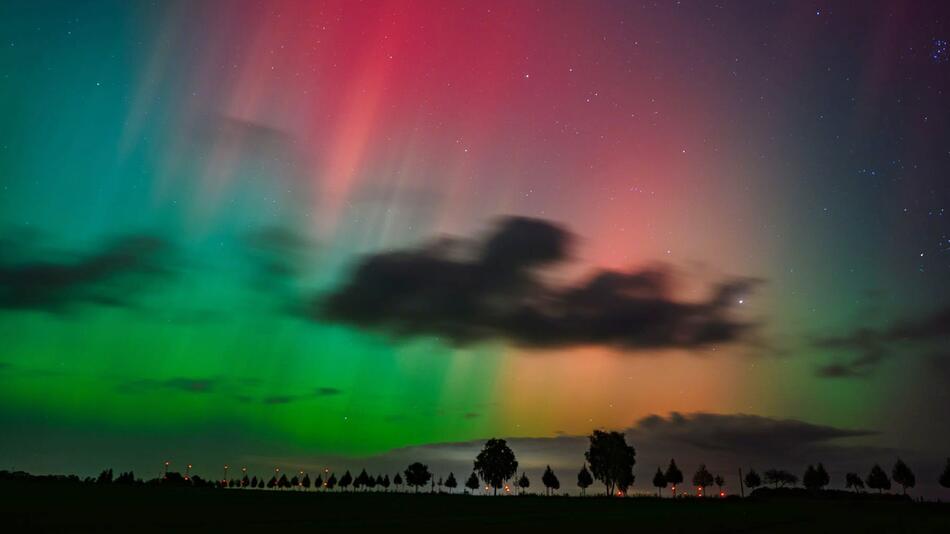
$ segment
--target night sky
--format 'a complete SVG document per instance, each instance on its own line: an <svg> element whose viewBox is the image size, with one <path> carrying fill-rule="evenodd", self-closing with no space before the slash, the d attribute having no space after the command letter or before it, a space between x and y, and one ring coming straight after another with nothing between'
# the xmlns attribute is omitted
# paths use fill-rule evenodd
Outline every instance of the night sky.
<svg viewBox="0 0 950 534"><path fill-rule="evenodd" d="M638 452L637 487L645 489L656 466L676 451L687 470L702 461L730 475L739 466L802 468L823 460L833 475L908 459L926 492L950 451L950 153L950 7L942 2L681 1L553 2L430 1L394 2L241 1L209 2L3 2L0 6L0 425L0 468L88 474L107 466L155 477L165 458L213 476L224 462L259 469L400 468L409 457L468 476L472 444L493 436L514 438L515 451L530 470L549 463L574 473L583 461L579 438L594 428L626 429Z"/></svg>

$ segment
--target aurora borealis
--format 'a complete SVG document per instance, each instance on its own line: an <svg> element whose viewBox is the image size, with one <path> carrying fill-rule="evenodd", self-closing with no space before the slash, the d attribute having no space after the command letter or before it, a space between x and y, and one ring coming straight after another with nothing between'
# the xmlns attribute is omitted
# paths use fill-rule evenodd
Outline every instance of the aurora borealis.
<svg viewBox="0 0 950 534"><path fill-rule="evenodd" d="M108 464L152 474L166 456L201 463L323 465L327 458L362 459L397 449L499 437L540 438L583 435L595 427L652 429L670 413L744 414L820 425L825 436L890 461L896 452L934 464L949 454L950 316L950 99L950 8L926 2L344 2L235 0L198 2L4 2L0 10L0 421L5 429L0 451L4 464L39 472L93 472ZM536 222L556 244L538 260L534 229L490 255L491 240L511 217ZM389 264L409 265L412 278L359 266ZM644 463L637 485L655 468ZM399 296L388 308L382 294Z"/></svg>

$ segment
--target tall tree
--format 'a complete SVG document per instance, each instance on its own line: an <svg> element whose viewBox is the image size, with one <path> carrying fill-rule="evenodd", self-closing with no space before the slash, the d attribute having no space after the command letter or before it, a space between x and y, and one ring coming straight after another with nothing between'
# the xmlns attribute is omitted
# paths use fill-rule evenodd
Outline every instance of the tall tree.
<svg viewBox="0 0 950 534"><path fill-rule="evenodd" d="M426 485L431 480L432 476L428 469L428 466L419 462L411 463L404 472L407 485L412 486L417 494L419 487Z"/></svg>
<svg viewBox="0 0 950 534"><path fill-rule="evenodd" d="M326 482L326 486L327 490L333 490L336 486L338 481L334 473L331 473Z"/></svg>
<svg viewBox="0 0 950 534"><path fill-rule="evenodd" d="M280 478L278 479L277 484L278 489L281 489L290 487L290 483L287 478L285 473L282 473Z"/></svg>
<svg viewBox="0 0 950 534"><path fill-rule="evenodd" d="M705 495L705 488L714 483L714 477L707 469L705 464L701 464L695 473L692 480L694 486L698 487L701 494Z"/></svg>
<svg viewBox="0 0 950 534"><path fill-rule="evenodd" d="M445 482L445 486L448 488L451 493L454 493L454 489L459 485L455 477L453 472L450 472Z"/></svg>
<svg viewBox="0 0 950 534"><path fill-rule="evenodd" d="M944 470L940 476L938 480L940 485L945 488L950 488L950 458L947 458L946 464Z"/></svg>
<svg viewBox="0 0 950 534"><path fill-rule="evenodd" d="M586 495L586 489L593 484L593 478L585 463L582 468L578 474L577 479L577 486L581 489L582 495Z"/></svg>
<svg viewBox="0 0 950 534"><path fill-rule="evenodd" d="M403 485L403 481L402 476L398 473L396 473L393 479L393 483L396 487L397 491L400 490L402 485Z"/></svg>
<svg viewBox="0 0 950 534"><path fill-rule="evenodd" d="M524 472L523 472L521 476L518 480L517 483L520 489L520 493L523 495L525 491L530 487L530 482L528 478Z"/></svg>
<svg viewBox="0 0 950 534"><path fill-rule="evenodd" d="M256 476L256 475L251 479L250 483L250 487L253 488L259 487L258 486L258 480Z"/></svg>
<svg viewBox="0 0 950 534"><path fill-rule="evenodd" d="M465 486L474 493L476 489L480 486L479 480L476 474L473 472L467 480Z"/></svg>
<svg viewBox="0 0 950 534"><path fill-rule="evenodd" d="M343 476L339 480L338 485L342 491L346 491L349 486L353 483L353 477L347 469Z"/></svg>
<svg viewBox="0 0 950 534"><path fill-rule="evenodd" d="M877 489L881 494L883 490L890 490L891 484L890 480L882 468L877 464L875 464L869 473L866 480L867 486L872 489Z"/></svg>
<svg viewBox="0 0 950 534"><path fill-rule="evenodd" d="M317 478L313 481L313 486L315 490L319 490L323 488L324 480L323 482L322 475L318 474Z"/></svg>
<svg viewBox="0 0 950 534"><path fill-rule="evenodd" d="M300 480L297 475L293 476L289 483L289 487L293 487L295 488L300 486Z"/></svg>
<svg viewBox="0 0 950 534"><path fill-rule="evenodd" d="M668 467L664 475L666 481L670 484L673 495L675 498L677 485L683 482L684 478L683 474L677 466L674 459L671 459Z"/></svg>
<svg viewBox="0 0 950 534"><path fill-rule="evenodd" d="M802 478L802 482L806 489L814 491L820 490L820 485L817 479L817 472L813 465L809 464Z"/></svg>
<svg viewBox="0 0 950 534"><path fill-rule="evenodd" d="M762 482L761 478L757 472L751 468L744 478L745 485L752 490L760 486Z"/></svg>
<svg viewBox="0 0 950 534"><path fill-rule="evenodd" d="M658 468L653 478L652 482L653 486L657 488L657 496L660 497L661 495L661 490L667 486L667 482L666 478L664 474L660 468Z"/></svg>
<svg viewBox="0 0 950 534"><path fill-rule="evenodd" d="M865 485L863 481L858 474L852 472L848 472L845 477L846 481L846 488L853 489L856 493L860 490L864 489Z"/></svg>
<svg viewBox="0 0 950 534"><path fill-rule="evenodd" d="M585 458L590 465L590 469L594 477L604 483L608 495L613 495L615 487L621 487L623 492L634 481L633 469L635 462L635 451L633 447L627 444L623 432L594 430L589 437L589 449L585 453Z"/></svg>
<svg viewBox="0 0 950 534"><path fill-rule="evenodd" d="M504 439L493 438L488 440L474 462L474 470L485 482L493 488L493 493L497 495L497 489L501 488L506 480L510 479L517 471L518 463L513 452L508 446Z"/></svg>
<svg viewBox="0 0 950 534"><path fill-rule="evenodd" d="M548 465L545 470L542 476L542 482L546 488L547 494L549 497L552 491L557 491L560 487L559 480L549 465Z"/></svg>
<svg viewBox="0 0 950 534"><path fill-rule="evenodd" d="M909 488L913 488L916 484L916 478L914 474L906 464L899 458L892 469L892 477L893 481L902 486L902 494L906 494L906 490Z"/></svg>

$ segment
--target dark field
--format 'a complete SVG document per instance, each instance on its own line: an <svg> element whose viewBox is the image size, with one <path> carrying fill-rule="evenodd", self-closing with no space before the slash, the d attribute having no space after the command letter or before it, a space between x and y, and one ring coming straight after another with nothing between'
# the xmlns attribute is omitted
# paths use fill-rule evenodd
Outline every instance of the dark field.
<svg viewBox="0 0 950 534"><path fill-rule="evenodd" d="M497 532L504 527L520 532L546 531L569 532L758 532L950 532L950 505L913 503L906 501L774 499L692 499L672 500L648 498L510 497L475 497L458 495L366 494L323 494L286 491L173 489L169 488L22 484L0 483L0 505L5 531L206 531L305 532L351 530L387 532L449 532L470 531Z"/></svg>

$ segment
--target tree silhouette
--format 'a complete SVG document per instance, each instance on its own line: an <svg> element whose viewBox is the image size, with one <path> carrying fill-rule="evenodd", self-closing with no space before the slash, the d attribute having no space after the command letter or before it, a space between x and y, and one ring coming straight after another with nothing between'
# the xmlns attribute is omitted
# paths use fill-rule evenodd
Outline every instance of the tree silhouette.
<svg viewBox="0 0 950 534"><path fill-rule="evenodd" d="M453 472L450 472L445 482L445 486L448 488L450 492L454 493L454 489L459 485L455 477Z"/></svg>
<svg viewBox="0 0 950 534"><path fill-rule="evenodd" d="M352 485L354 490L358 490L366 486L368 476L366 472L365 467L353 480Z"/></svg>
<svg viewBox="0 0 950 534"><path fill-rule="evenodd" d="M873 489L877 489L881 494L883 490L890 490L891 486L891 482L882 468L876 463L872 468L866 479L867 487Z"/></svg>
<svg viewBox="0 0 950 534"><path fill-rule="evenodd" d="M322 478L322 475L318 474L317 478L313 481L313 485L314 489L322 489L323 487L324 482Z"/></svg>
<svg viewBox="0 0 950 534"><path fill-rule="evenodd" d="M846 483L846 488L852 489L856 492L864 489L865 485L863 481L857 473L850 472L845 475Z"/></svg>
<svg viewBox="0 0 950 534"><path fill-rule="evenodd" d="M521 494L523 495L526 489L530 486L530 482L528 478L524 472L523 472L521 476L517 482L518 485L521 490Z"/></svg>
<svg viewBox="0 0 950 534"><path fill-rule="evenodd" d="M819 491L830 483L830 478L822 463L819 463L817 468L811 465L808 466L802 478L803 485L808 489L812 491Z"/></svg>
<svg viewBox="0 0 950 534"><path fill-rule="evenodd" d="M365 483L365 487L371 490L375 489L376 485L377 485L376 478L370 475L366 477Z"/></svg>
<svg viewBox="0 0 950 534"><path fill-rule="evenodd" d="M665 480L670 484L674 498L676 494L676 486L683 482L684 478L683 474L677 466L674 459L671 459L668 467L664 475Z"/></svg>
<svg viewBox="0 0 950 534"><path fill-rule="evenodd" d="M109 484L113 482L113 471L111 468L102 471L98 477L96 481L97 484Z"/></svg>
<svg viewBox="0 0 950 534"><path fill-rule="evenodd" d="M473 493L480 485L477 475L473 472L467 480L465 484L465 487L469 488Z"/></svg>
<svg viewBox="0 0 950 534"><path fill-rule="evenodd" d="M744 481L746 486L753 490L761 485L762 481L760 476L754 469L750 469L748 473L744 477Z"/></svg>
<svg viewBox="0 0 950 534"><path fill-rule="evenodd" d="M906 490L909 488L913 488L916 484L916 478L914 474L906 464L899 458L892 469L892 477L893 481L902 486L902 494L906 494Z"/></svg>
<svg viewBox="0 0 950 534"><path fill-rule="evenodd" d="M396 487L397 490L400 490L402 485L403 485L403 480L400 474L399 473L395 474L395 475L393 479L393 483Z"/></svg>
<svg viewBox="0 0 950 534"><path fill-rule="evenodd" d="M280 478L277 483L277 487L280 489L286 488L290 487L290 484L286 476L286 474L282 474Z"/></svg>
<svg viewBox="0 0 950 534"><path fill-rule="evenodd" d="M442 488L444 484L443 479L440 477L437 482L436 484L439 488L439 493L442 493Z"/></svg>
<svg viewBox="0 0 950 534"><path fill-rule="evenodd" d="M288 488L289 487L297 487L300 485L300 481L298 477L294 476L290 481Z"/></svg>
<svg viewBox="0 0 950 534"><path fill-rule="evenodd" d="M705 464L701 464L695 473L692 480L694 486L696 486L701 494L705 495L705 488L714 483L714 477L706 468Z"/></svg>
<svg viewBox="0 0 950 534"><path fill-rule="evenodd" d="M946 464L944 470L938 480L940 485L945 488L950 488L950 458L947 458Z"/></svg>
<svg viewBox="0 0 950 534"><path fill-rule="evenodd" d="M552 490L555 491L559 489L560 485L559 480L549 465L548 465L545 470L542 476L542 482L546 488L548 496L550 496Z"/></svg>
<svg viewBox="0 0 950 534"><path fill-rule="evenodd" d="M497 495L497 489L501 488L504 482L512 477L516 472L518 463L513 452L508 446L504 439L493 438L488 440L474 462L474 470L483 480L493 488L493 493Z"/></svg>
<svg viewBox="0 0 950 534"><path fill-rule="evenodd" d="M250 481L247 474L245 473L241 480L241 487L246 487L250 486Z"/></svg>
<svg viewBox="0 0 950 534"><path fill-rule="evenodd" d="M623 494L634 481L633 468L635 464L635 449L627 444L623 432L594 430L589 437L590 444L585 456L594 477L604 483L608 495L613 494L615 487L619 488Z"/></svg>
<svg viewBox="0 0 950 534"><path fill-rule="evenodd" d="M349 486L353 483L353 477L347 469L343 476L339 480L338 484L342 491L346 491Z"/></svg>
<svg viewBox="0 0 950 534"><path fill-rule="evenodd" d="M586 489L593 484L593 478L585 463L582 468L578 474L577 479L577 486L581 489L582 495L586 495Z"/></svg>
<svg viewBox="0 0 950 534"><path fill-rule="evenodd" d="M798 477L787 471L772 468L764 472L764 476L765 482L774 486L772 487L783 487L786 485L795 485L798 481Z"/></svg>
<svg viewBox="0 0 950 534"><path fill-rule="evenodd" d="M390 483L388 477L388 473L385 477L382 475L377 475L375 485L381 487L385 490L389 487Z"/></svg>
<svg viewBox="0 0 950 534"><path fill-rule="evenodd" d="M254 488L258 487L258 480L256 476L255 476L251 479L250 483L250 487L252 488Z"/></svg>
<svg viewBox="0 0 950 534"><path fill-rule="evenodd" d="M114 484L130 485L135 483L134 471L129 471L128 472L124 472L114 479Z"/></svg>
<svg viewBox="0 0 950 534"><path fill-rule="evenodd" d="M431 473L428 470L428 466L416 461L415 463L410 464L404 472L407 485L414 487L416 493L418 493L418 488L427 484L432 477Z"/></svg>
<svg viewBox="0 0 950 534"><path fill-rule="evenodd" d="M335 475L336 474L331 473L329 477L325 483L328 490L333 490L337 485L338 481Z"/></svg>
<svg viewBox="0 0 950 534"><path fill-rule="evenodd" d="M256 486L260 489L264 489L265 487L265 483L263 479L264 478L262 478L258 480L258 485ZM276 485L276 480L275 483Z"/></svg>
<svg viewBox="0 0 950 534"><path fill-rule="evenodd" d="M657 496L660 497L661 495L661 490L667 486L667 482L666 478L664 474L660 468L658 468L653 478L652 482L653 486L657 488Z"/></svg>
<svg viewBox="0 0 950 534"><path fill-rule="evenodd" d="M715 484L719 489L720 496L724 495L723 494L723 489L722 489L725 483L725 481L723 477L722 476L717 474L714 478L714 482Z"/></svg>

